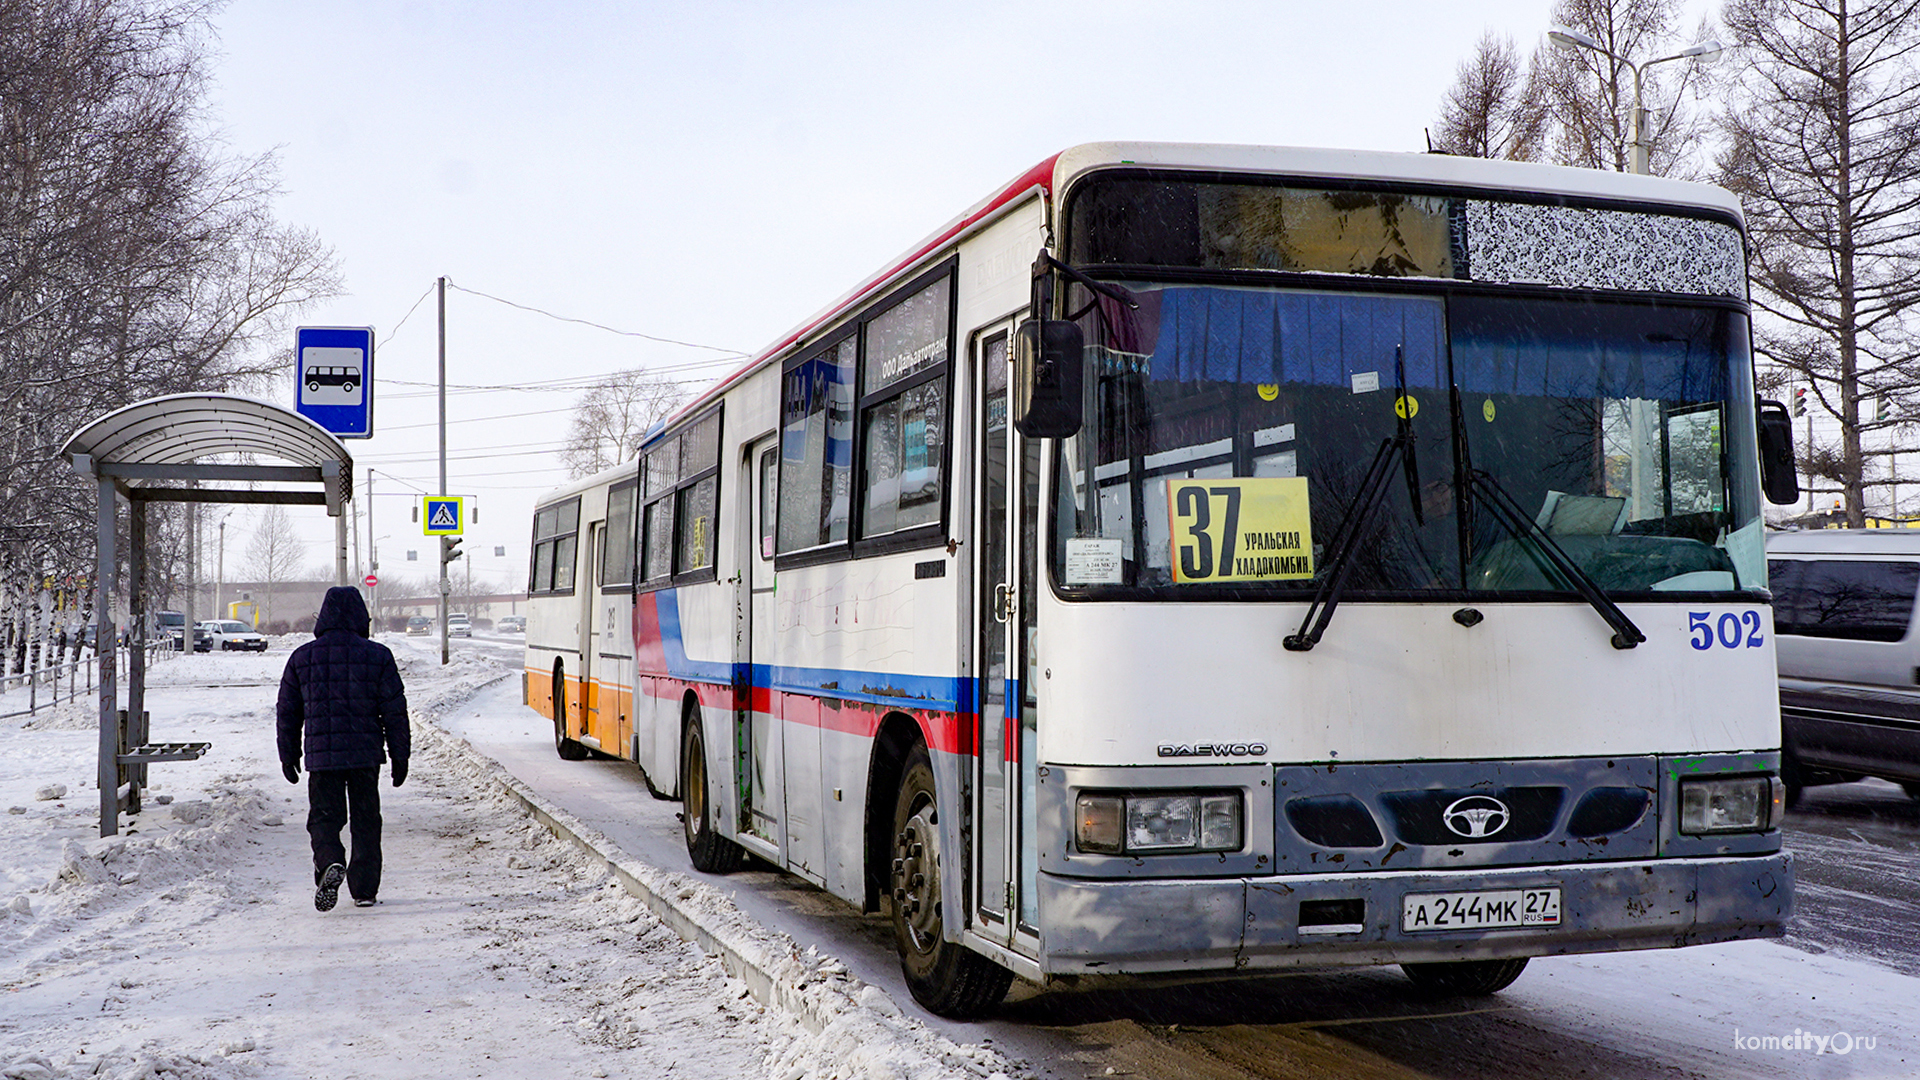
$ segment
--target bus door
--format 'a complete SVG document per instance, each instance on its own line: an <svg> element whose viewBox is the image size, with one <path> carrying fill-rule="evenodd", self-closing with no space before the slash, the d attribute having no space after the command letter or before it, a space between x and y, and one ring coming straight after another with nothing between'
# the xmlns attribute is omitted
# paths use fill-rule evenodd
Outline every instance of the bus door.
<svg viewBox="0 0 1920 1080"><path fill-rule="evenodd" d="M592 739L588 745L598 749L602 732L600 710L601 694L595 680L600 664L600 655L607 628L602 625L604 617L599 610L603 577L602 554L604 550L606 522L602 520L590 523L586 546L580 559L584 573L580 586L582 634L579 673L581 714L583 719L582 734Z"/></svg>
<svg viewBox="0 0 1920 1080"><path fill-rule="evenodd" d="M1033 638L1033 575L1039 448L1027 448L1009 423L1008 390L1011 371L1012 322L983 331L975 340L975 382L980 402L976 459L973 670L978 714L974 785L975 929L983 935L1010 945L1035 945L1033 791L1036 749L1033 689L1026 675Z"/></svg>
<svg viewBox="0 0 1920 1080"><path fill-rule="evenodd" d="M779 455L776 438L770 437L749 445L742 467L742 482L738 485L743 511L736 520L751 521L741 553L748 596L740 608L746 615L736 647L738 745L746 750L738 787L741 803L738 819L744 838L763 841L768 847L762 854L778 855L783 798L780 753L781 728L777 704L768 684L775 650L774 611L775 587L774 554Z"/></svg>

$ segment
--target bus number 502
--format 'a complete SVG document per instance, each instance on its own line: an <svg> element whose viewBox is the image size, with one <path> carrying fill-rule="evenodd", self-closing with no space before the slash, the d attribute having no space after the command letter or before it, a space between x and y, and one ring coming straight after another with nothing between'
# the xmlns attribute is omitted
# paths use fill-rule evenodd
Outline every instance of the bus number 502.
<svg viewBox="0 0 1920 1080"><path fill-rule="evenodd" d="M1694 650L1706 651L1718 646L1726 649L1759 648L1763 643L1761 614L1754 609L1738 613L1726 612L1714 619L1709 612L1688 612L1690 643Z"/></svg>

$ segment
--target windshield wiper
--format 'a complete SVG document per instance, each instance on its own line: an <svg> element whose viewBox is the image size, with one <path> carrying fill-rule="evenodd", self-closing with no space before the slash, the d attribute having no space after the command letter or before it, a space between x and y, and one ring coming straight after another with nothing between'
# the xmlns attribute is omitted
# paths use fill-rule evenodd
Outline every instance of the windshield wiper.
<svg viewBox="0 0 1920 1080"><path fill-rule="evenodd" d="M1319 643L1343 592L1364 527L1382 504L1396 461L1403 465L1415 522L1424 524L1411 415L1414 407L1406 394L1403 346L1396 346L1396 433L1382 442L1364 475L1354 501L1326 549L1330 556L1326 575L1296 633L1283 638L1283 646L1287 651L1306 652Z"/></svg>
<svg viewBox="0 0 1920 1080"><path fill-rule="evenodd" d="M1479 492L1482 501L1512 534L1535 540L1540 551L1570 585L1596 610L1615 632L1610 641L1614 649L1627 650L1647 640L1645 634L1534 518L1528 516L1490 473L1472 467L1461 416L1460 390L1455 383L1450 390L1456 472L1466 480L1457 491L1457 511L1463 563L1467 556L1475 492ZM1462 581L1467 581L1463 568Z"/></svg>

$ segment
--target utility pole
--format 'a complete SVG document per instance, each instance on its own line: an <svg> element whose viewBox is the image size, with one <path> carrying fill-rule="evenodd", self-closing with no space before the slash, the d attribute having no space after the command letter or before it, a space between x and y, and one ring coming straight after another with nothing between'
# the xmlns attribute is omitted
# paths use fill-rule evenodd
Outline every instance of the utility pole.
<svg viewBox="0 0 1920 1080"><path fill-rule="evenodd" d="M215 585L213 598L214 618L224 618L223 609L224 565L224 536L226 517L224 513L218 524L218 538Z"/></svg>
<svg viewBox="0 0 1920 1080"><path fill-rule="evenodd" d="M369 605L372 615L372 630L375 635L379 632L379 620L377 595L378 568L377 551L373 535L374 529L374 469L368 467L366 489L367 493L366 536L369 573L375 578L376 584L368 587Z"/></svg>
<svg viewBox="0 0 1920 1080"><path fill-rule="evenodd" d="M439 483L437 494L443 498L447 495L446 440L446 310L445 301L446 277L441 275L437 280L438 304L438 411ZM443 666L449 662L450 640L447 622L449 612L448 597L451 589L444 544L439 583L439 619L441 642L441 659Z"/></svg>

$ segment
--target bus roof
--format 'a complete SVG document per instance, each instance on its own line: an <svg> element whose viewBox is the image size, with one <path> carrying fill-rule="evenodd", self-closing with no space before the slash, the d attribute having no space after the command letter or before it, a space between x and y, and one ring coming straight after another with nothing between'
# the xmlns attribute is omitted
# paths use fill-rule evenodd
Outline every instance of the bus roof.
<svg viewBox="0 0 1920 1080"><path fill-rule="evenodd" d="M1738 200L1725 189L1694 182L1589 169L1423 153L1194 143L1098 142L1073 146L1029 168L926 237L863 282L799 324L677 410L648 433L642 448L651 447L668 428L702 409L727 390L872 297L931 261L946 245L980 227L1025 194L1036 189L1050 196L1085 174L1099 169L1132 166L1164 169L1367 180L1474 189L1522 191L1564 197L1656 204L1726 216L1745 225Z"/></svg>
<svg viewBox="0 0 1920 1080"><path fill-rule="evenodd" d="M540 495L534 504L537 509L596 487L637 476L638 469L637 460L631 460L602 470L591 475L566 482Z"/></svg>

